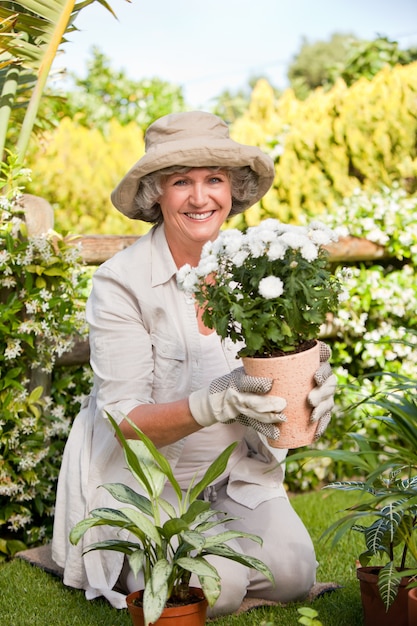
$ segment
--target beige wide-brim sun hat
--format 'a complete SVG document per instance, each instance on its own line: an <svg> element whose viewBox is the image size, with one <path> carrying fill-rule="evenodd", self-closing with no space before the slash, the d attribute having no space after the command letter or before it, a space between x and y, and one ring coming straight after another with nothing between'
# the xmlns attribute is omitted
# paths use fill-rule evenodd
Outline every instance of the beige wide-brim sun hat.
<svg viewBox="0 0 417 626"><path fill-rule="evenodd" d="M237 143L230 138L227 124L221 118L206 112L193 111L166 115L150 125L145 134L145 155L129 170L111 194L112 203L122 213L132 219L142 219L142 211L134 201L142 178L146 175L164 168L173 166L204 167L211 166L226 167L237 167L248 166L259 176L257 193L246 206L242 206L242 211L254 204L269 190L274 178L274 164L271 158L257 147Z"/></svg>

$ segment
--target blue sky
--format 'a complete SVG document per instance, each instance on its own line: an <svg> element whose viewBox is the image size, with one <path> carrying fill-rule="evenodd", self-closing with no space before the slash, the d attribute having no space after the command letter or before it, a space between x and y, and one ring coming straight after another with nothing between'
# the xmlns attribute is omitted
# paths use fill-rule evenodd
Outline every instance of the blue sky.
<svg viewBox="0 0 417 626"><path fill-rule="evenodd" d="M373 39L380 34L396 39L403 48L417 45L417 0L136 0L107 0L117 15L118 20L97 3L83 9L75 23L79 30L69 36L69 41L64 47L65 53L56 60L54 68L64 68L81 76L85 75L87 59L91 57L91 49L95 44L110 59L113 69L124 69L130 78L140 80L154 76L182 86L188 104L198 109L210 106L210 101L228 87L232 91L245 86L251 75L265 75L275 87L286 87L286 69L300 48L303 36L311 42L329 39L332 33L350 33L360 38Z"/></svg>

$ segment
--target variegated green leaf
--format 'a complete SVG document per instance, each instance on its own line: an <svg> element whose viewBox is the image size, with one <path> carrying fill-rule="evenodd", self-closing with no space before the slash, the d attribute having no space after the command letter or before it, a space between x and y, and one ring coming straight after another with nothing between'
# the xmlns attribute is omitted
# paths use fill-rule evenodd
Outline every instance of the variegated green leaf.
<svg viewBox="0 0 417 626"><path fill-rule="evenodd" d="M221 585L220 578L211 576L199 576L199 581L204 594L210 607L214 606L220 595L221 589Z"/></svg>
<svg viewBox="0 0 417 626"><path fill-rule="evenodd" d="M215 567L203 558L199 557L183 557L176 560L176 565L181 567L188 571L193 573L200 577L200 576L215 577L219 576L217 571Z"/></svg>
<svg viewBox="0 0 417 626"><path fill-rule="evenodd" d="M133 509L127 508L123 508L121 511L125 516L131 523L130 531L134 533L136 532L136 529L140 531L148 538L160 547L162 543L161 538L153 522L148 517L144 515L139 511Z"/></svg>
<svg viewBox="0 0 417 626"><path fill-rule="evenodd" d="M152 507L149 499L145 496L139 494L128 486L121 483L108 483L102 485L114 498L120 502L131 505L137 508L147 515L152 516Z"/></svg>
<svg viewBox="0 0 417 626"><path fill-rule="evenodd" d="M128 557L129 566L133 573L136 578L139 572L142 568L145 561L145 554L143 549L138 549L131 553Z"/></svg>
<svg viewBox="0 0 417 626"><path fill-rule="evenodd" d="M391 561L380 570L378 578L378 588L386 610L387 611L396 598L401 580L402 576L396 569L393 562Z"/></svg>

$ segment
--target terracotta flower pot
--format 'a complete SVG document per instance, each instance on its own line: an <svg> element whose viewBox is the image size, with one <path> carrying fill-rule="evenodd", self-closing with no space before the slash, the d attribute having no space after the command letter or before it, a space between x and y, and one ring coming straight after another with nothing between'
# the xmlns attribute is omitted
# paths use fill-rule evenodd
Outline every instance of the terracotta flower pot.
<svg viewBox="0 0 417 626"><path fill-rule="evenodd" d="M250 375L273 378L274 382L270 393L285 398L287 402L287 406L284 412L287 418L285 423L279 424L280 436L278 440L268 440L269 444L276 448L291 449L300 447L313 443L318 423L310 423L312 409L307 400L308 395L315 385L314 376L320 365L320 350L319 343L317 342L312 348L283 356L262 358L246 357L242 359L245 372Z"/></svg>
<svg viewBox="0 0 417 626"><path fill-rule="evenodd" d="M377 583L380 567L361 567L357 569L357 577L360 583L361 597L365 626L408 626L408 591L406 588L409 583L409 579L404 577L401 581L397 596L387 612L381 598Z"/></svg>
<svg viewBox="0 0 417 626"><path fill-rule="evenodd" d="M206 622L207 602L201 589L197 588L191 588L192 593L199 597L199 600L190 604L170 607L164 609L159 619L153 623L156 626L204 626ZM134 604L134 600L142 598L143 590L130 593L126 598L128 610L134 626L144 626L145 622L144 619L143 608Z"/></svg>
<svg viewBox="0 0 417 626"><path fill-rule="evenodd" d="M408 591L408 626L417 626L417 586Z"/></svg>

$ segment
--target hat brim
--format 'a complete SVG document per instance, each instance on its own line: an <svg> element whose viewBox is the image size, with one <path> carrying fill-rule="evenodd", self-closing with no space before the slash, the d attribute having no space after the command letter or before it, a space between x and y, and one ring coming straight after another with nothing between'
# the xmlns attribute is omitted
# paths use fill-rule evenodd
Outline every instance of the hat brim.
<svg viewBox="0 0 417 626"><path fill-rule="evenodd" d="M227 167L241 167L248 166L259 176L258 193L247 206L242 206L243 211L260 200L270 187L274 178L274 165L272 159L258 148L237 143L230 138L207 142L205 146L200 137L181 141L181 149L176 142L156 145L133 165L111 194L112 203L118 210L131 219L141 219L141 211L135 203L135 198L142 178L148 174L174 165L190 167L206 167L210 166Z"/></svg>

